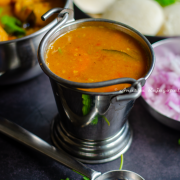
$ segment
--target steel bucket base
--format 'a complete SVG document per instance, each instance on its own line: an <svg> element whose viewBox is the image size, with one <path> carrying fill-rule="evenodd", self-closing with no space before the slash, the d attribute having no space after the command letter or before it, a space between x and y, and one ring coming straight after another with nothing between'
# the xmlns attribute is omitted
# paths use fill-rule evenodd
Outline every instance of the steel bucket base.
<svg viewBox="0 0 180 180"><path fill-rule="evenodd" d="M88 163L93 164L109 162L118 158L128 150L132 142L132 131L129 125L128 120L125 124L120 131L114 136L110 138L99 141L90 140L84 139L79 139L73 136L66 131L62 124L59 116L58 115L53 119L51 127L51 138L55 146L69 154L78 160L84 163Z"/></svg>

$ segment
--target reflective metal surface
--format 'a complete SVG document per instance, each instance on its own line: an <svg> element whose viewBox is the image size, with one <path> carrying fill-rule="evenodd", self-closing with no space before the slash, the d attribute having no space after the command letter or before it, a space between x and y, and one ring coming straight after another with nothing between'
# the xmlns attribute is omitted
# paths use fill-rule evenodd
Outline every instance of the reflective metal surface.
<svg viewBox="0 0 180 180"><path fill-rule="evenodd" d="M110 171L103 174L96 179L97 180L145 180L144 178L137 174L131 171L124 170L118 171L120 170L116 170L114 171Z"/></svg>
<svg viewBox="0 0 180 180"><path fill-rule="evenodd" d="M101 175L101 173L93 170L87 167L81 163L72 158L67 154L57 149L30 132L21 127L16 124L11 122L4 118L0 117L0 132L32 148L64 165L71 169L81 173L92 180L113 180L117 179L128 180L144 180L141 176L133 172L124 170L120 171L110 171L105 173Z"/></svg>
<svg viewBox="0 0 180 180"><path fill-rule="evenodd" d="M103 163L108 162L118 158L120 155L125 153L130 146L132 142L132 131L129 126L128 122L126 122L119 132L112 137L106 139L100 140L95 140L98 138L94 136L97 135L97 130L99 129L95 130L92 126L91 130L90 128L81 129L85 132L81 132L81 133L85 133L85 135L91 137L92 134L92 136L91 140L85 139L83 136L83 139L79 138L77 138L69 133L63 125L62 122L63 121L59 122L59 116L58 114L53 121L51 129L51 137L55 146L64 151L65 147L65 151L73 156L78 160L85 163L94 163L92 164ZM86 133L85 131L86 129L87 131Z"/></svg>
<svg viewBox="0 0 180 180"><path fill-rule="evenodd" d="M110 161L118 157L127 150L131 143L132 139L131 131L126 123L129 113L134 105L135 99L140 96L142 86L153 70L154 64L154 55L150 43L138 32L130 27L120 23L113 21L101 19L86 19L75 21L72 16L72 10L66 9L60 12L59 16L64 16L43 38L39 46L38 53L38 57L39 63L44 72L49 76L53 90L59 113L59 118L56 118L52 128L52 137L54 144L84 162L93 163L98 163ZM93 25L103 26L125 32L136 39L141 43L149 57L150 65L149 70L145 76L137 81L131 78L122 78L106 81L94 83L81 83L69 81L59 77L49 70L45 62L45 57L46 51L50 44L58 37L68 31L81 27ZM80 90L80 87L84 89L108 86L122 83L127 83L131 84L128 92L120 91L103 93L89 92L85 90ZM83 109L87 104L88 102L89 109L87 113L83 115ZM53 12L54 10L48 11L48 16ZM67 20L68 24L64 24Z"/></svg>
<svg viewBox="0 0 180 180"><path fill-rule="evenodd" d="M61 111L61 107L65 110L66 116L64 117L68 117L73 125L73 126L84 127L88 125L92 124L94 119L97 118L105 119L105 121L109 121L109 124L112 119L116 119L117 117L121 119L126 119L129 111L130 111L133 105L135 99L139 97L141 93L141 87L140 83L138 84L137 93L133 93L120 95L116 96L112 95L111 94L110 92L108 96L106 95L97 95L93 93L92 94L90 93L78 91L73 91L69 88L64 87L56 83L51 78L51 83L56 96L56 102L59 108L60 113ZM86 96L88 93L88 97L87 97L89 102L90 110L87 114L83 116L82 113L82 108L84 107L83 102L83 96ZM118 126L119 128L118 124L114 123L114 124L115 125L111 124L112 131L116 130L112 127L114 126L116 127ZM125 122L120 122L121 128L124 123ZM133 103L129 103L131 99ZM63 114L63 110L61 114Z"/></svg>
<svg viewBox="0 0 180 180"><path fill-rule="evenodd" d="M37 51L40 41L46 32L57 23L57 20L54 20L54 21L38 31L30 35L18 39L2 42L0 42L0 85L12 84L24 81L34 77L42 73L42 71L38 64L37 57ZM72 8L72 0L65 0L65 7L68 8Z"/></svg>
<svg viewBox="0 0 180 180"><path fill-rule="evenodd" d="M74 91L63 87L51 80L52 87L55 94L56 103L60 114L60 118L64 128L72 135L76 137L81 139L96 140L101 140L112 137L120 131L124 124L134 104L135 100L131 100L117 101L116 98L117 97L92 95L87 94L88 96L88 102L92 109L86 114L88 115L83 115L82 108L84 107L83 100L83 93ZM104 106L104 111L100 113L98 112L97 108L100 104L102 109Z"/></svg>

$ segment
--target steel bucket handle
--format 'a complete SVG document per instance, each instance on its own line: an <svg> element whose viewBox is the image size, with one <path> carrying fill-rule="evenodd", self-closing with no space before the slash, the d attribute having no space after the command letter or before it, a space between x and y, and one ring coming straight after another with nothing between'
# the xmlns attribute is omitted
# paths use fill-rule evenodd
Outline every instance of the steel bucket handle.
<svg viewBox="0 0 180 180"><path fill-rule="evenodd" d="M134 100L138 98L141 94L142 90L142 86L141 85L142 79L138 80L139 81L134 80L135 82L131 87L128 91L130 91L134 93L130 93L116 96L110 95L112 96L105 96L99 95L101 96L95 96L95 105L86 116L80 116L73 112L69 107L63 95L61 88L59 88L59 96L61 100L62 105L65 111L67 116L71 123L78 127L83 127L87 126L93 122L94 118L99 114L104 116L110 107L111 103L114 103L114 101L118 102L119 101ZM123 90L120 92L124 93ZM120 80L125 80L123 79L122 79ZM127 91L127 90L128 89L124 90ZM135 91L137 92L134 92Z"/></svg>

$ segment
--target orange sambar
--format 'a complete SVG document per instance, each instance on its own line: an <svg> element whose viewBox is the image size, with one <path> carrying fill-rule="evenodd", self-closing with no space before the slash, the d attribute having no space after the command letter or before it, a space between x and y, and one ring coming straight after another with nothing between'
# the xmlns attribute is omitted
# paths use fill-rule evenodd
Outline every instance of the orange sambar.
<svg viewBox="0 0 180 180"><path fill-rule="evenodd" d="M46 63L51 71L62 78L72 81L77 82L89 83L96 82L104 81L113 79L127 77L137 79L144 77L148 70L149 64L148 57L144 49L138 41L129 35L123 32L105 27L101 26L85 26L68 32L62 35L49 46L46 56ZM125 88L129 86L128 84L121 84L108 87L92 89L87 91L104 92L108 92L120 90Z"/></svg>

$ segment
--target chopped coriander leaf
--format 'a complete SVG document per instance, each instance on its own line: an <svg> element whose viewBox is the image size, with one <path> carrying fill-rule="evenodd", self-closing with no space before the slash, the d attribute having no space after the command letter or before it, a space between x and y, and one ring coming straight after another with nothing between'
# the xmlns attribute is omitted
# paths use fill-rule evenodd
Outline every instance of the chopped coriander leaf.
<svg viewBox="0 0 180 180"><path fill-rule="evenodd" d="M83 94L82 95L82 100L83 98L82 103L83 104L82 111L83 115L85 115L89 113L91 106L91 97L89 95Z"/></svg>
<svg viewBox="0 0 180 180"><path fill-rule="evenodd" d="M86 180L90 180L90 179L84 176L83 179Z"/></svg>
<svg viewBox="0 0 180 180"><path fill-rule="evenodd" d="M62 53L62 52L61 48L58 48L58 51L61 55Z"/></svg>
<svg viewBox="0 0 180 180"><path fill-rule="evenodd" d="M161 6L165 7L163 6L167 6L173 4L177 1L179 0L154 0L157 1Z"/></svg>
<svg viewBox="0 0 180 180"><path fill-rule="evenodd" d="M120 158L121 160L119 169L121 170L123 166L124 161L123 154L122 154Z"/></svg>
<svg viewBox="0 0 180 180"><path fill-rule="evenodd" d="M72 170L78 174L79 174L84 177L82 178L85 180L91 180L82 174L75 170Z"/></svg>
<svg viewBox="0 0 180 180"><path fill-rule="evenodd" d="M109 127L110 126L110 122L108 120L105 116L102 116L107 123Z"/></svg>
<svg viewBox="0 0 180 180"><path fill-rule="evenodd" d="M180 146L180 140L179 138L178 143Z"/></svg>
<svg viewBox="0 0 180 180"><path fill-rule="evenodd" d="M20 27L22 26L22 25L21 21L14 17L6 15L5 15L1 17L1 22L4 26L5 31L9 34L21 35L25 35L26 33L24 29Z"/></svg>
<svg viewBox="0 0 180 180"><path fill-rule="evenodd" d="M18 39L19 38L25 37L22 35L17 35Z"/></svg>
<svg viewBox="0 0 180 180"><path fill-rule="evenodd" d="M95 117L91 123L92 125L96 125L98 122L98 115L96 116Z"/></svg>

